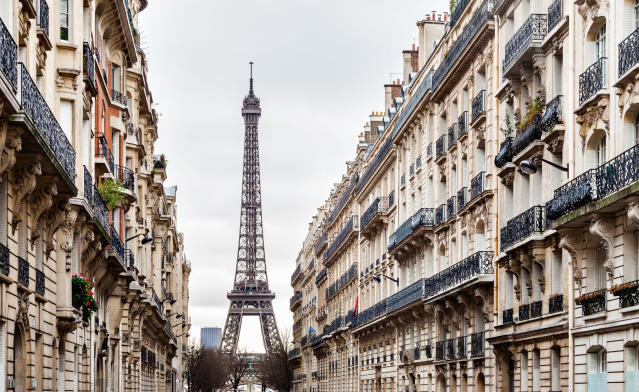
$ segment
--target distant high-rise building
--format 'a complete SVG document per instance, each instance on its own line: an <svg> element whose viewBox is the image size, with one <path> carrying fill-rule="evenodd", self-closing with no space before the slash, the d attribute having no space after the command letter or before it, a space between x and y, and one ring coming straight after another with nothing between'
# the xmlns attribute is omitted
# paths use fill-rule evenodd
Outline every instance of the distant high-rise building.
<svg viewBox="0 0 639 392"><path fill-rule="evenodd" d="M201 346L207 348L213 348L218 349L220 345L221 337L221 328L217 327L201 327Z"/></svg>

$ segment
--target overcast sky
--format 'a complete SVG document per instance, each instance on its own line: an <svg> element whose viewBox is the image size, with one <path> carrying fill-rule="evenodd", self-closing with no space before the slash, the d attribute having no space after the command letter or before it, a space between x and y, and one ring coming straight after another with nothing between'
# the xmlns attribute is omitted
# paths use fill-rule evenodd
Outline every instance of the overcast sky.
<svg viewBox="0 0 639 392"><path fill-rule="evenodd" d="M149 80L155 103L160 114L159 135L155 153L165 152L169 163L167 185L178 184L178 229L185 234L185 251L192 264L190 292L191 337L199 342L200 326L218 326L223 328L229 303L226 295L233 283L238 240L243 146L243 122L240 111L243 98L248 91L249 61L254 61L255 93L261 100L260 145L265 243L270 287L277 294L274 304L279 331L292 328L292 315L288 308L291 294L290 278L311 217L327 197L332 185L345 172L345 161L354 158L357 137L371 111L382 111L384 103L383 83L402 77L402 51L417 41L417 23L427 12L448 10L447 0L330 0L316 1L284 0L268 1L152 0L140 16L141 45L149 57ZM244 320L240 345L251 350L262 350L259 321Z"/></svg>

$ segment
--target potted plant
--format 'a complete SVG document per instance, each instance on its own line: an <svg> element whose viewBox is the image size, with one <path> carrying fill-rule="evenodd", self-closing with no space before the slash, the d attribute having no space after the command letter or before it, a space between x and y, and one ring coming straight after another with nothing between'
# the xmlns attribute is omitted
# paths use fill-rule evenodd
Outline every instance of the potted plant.
<svg viewBox="0 0 639 392"><path fill-rule="evenodd" d="M612 295L619 296L629 294L634 291L635 291L638 285L637 281L633 281L633 282L622 283L617 285L613 285L609 290Z"/></svg>
<svg viewBox="0 0 639 392"><path fill-rule="evenodd" d="M601 295L600 291L596 291L594 292L593 292L581 295L576 298L575 301L577 305L582 305L596 298L601 296Z"/></svg>
<svg viewBox="0 0 639 392"><path fill-rule="evenodd" d="M103 180L101 184L98 188L98 192L109 209L112 210L119 204L123 201L125 197L123 193L124 189L121 182L115 179L108 178Z"/></svg>
<svg viewBox="0 0 639 392"><path fill-rule="evenodd" d="M84 321L88 321L93 313L99 309L99 302L95 301L93 290L93 284L84 274L74 274L72 277L72 304L74 307L82 312L82 318Z"/></svg>

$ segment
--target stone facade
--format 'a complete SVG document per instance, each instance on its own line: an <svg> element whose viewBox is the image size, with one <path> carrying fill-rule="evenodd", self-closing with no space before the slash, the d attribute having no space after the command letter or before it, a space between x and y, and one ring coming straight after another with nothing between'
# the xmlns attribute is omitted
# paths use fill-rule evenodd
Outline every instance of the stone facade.
<svg viewBox="0 0 639 392"><path fill-rule="evenodd" d="M638 1L460 1L449 17L430 14L419 23L419 47L404 51L404 80L385 85L385 112L373 112L359 139L354 159L313 220L296 266L305 277L293 276L292 285L300 293L290 305L294 312L296 349L292 351L296 391L626 391L639 389L639 337L636 326L639 313L639 243L637 205L639 186L639 108L636 88L639 66ZM312 300L312 309L295 310Z"/></svg>
<svg viewBox="0 0 639 392"><path fill-rule="evenodd" d="M183 372L189 326L188 306L190 263L184 258L184 236L177 231L177 187L166 187L166 160L163 155L154 155L154 143L158 136L158 123L147 81L145 53L139 48L137 16L147 5L146 0L73 2L65 0L6 0L0 6L0 147L0 347L0 391L174 391L183 388ZM74 297L79 291L72 286L72 276L83 273L94 285L91 293L100 305L96 312L85 311Z"/></svg>

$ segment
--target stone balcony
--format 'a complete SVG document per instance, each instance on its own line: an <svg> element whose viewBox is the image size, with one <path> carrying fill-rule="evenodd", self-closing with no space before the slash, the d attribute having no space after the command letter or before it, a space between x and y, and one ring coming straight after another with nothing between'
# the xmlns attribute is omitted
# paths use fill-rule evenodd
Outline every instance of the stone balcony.
<svg viewBox="0 0 639 392"><path fill-rule="evenodd" d="M513 76L515 72L520 68L516 66L526 62L530 62L535 49L539 48L548 31L547 14L531 14L514 35L507 42L505 46L505 53L502 66L503 76L507 78Z"/></svg>
<svg viewBox="0 0 639 392"><path fill-rule="evenodd" d="M389 237L388 250L392 252L403 247L404 244L420 232L427 229L432 229L434 223L433 208L422 208L400 225L400 227Z"/></svg>
<svg viewBox="0 0 639 392"><path fill-rule="evenodd" d="M325 266L329 266L335 258L345 247L349 242L349 241L359 230L359 217L355 215L348 218L346 224L342 227L337 235L330 244L327 249L325 256L324 262Z"/></svg>
<svg viewBox="0 0 639 392"><path fill-rule="evenodd" d="M600 58L587 68L579 77L579 105L582 106L594 97L607 88L607 80L608 62L606 57Z"/></svg>
<svg viewBox="0 0 639 392"><path fill-rule="evenodd" d="M464 287L480 282L484 280L492 282L494 278L494 269L492 264L493 252L487 251L479 251L459 262L427 279L425 285L425 292L424 296L426 301L438 298L448 292L454 291L459 288Z"/></svg>
<svg viewBox="0 0 639 392"><path fill-rule="evenodd" d="M360 221L360 227L362 235L366 235L372 228L372 230L380 224L386 223L387 214L394 205L394 192L393 190L389 196L377 197L366 210L362 215Z"/></svg>
<svg viewBox="0 0 639 392"><path fill-rule="evenodd" d="M506 252L515 248L523 241L535 235L541 235L546 228L545 207L541 205L537 205L530 208L513 218L507 221L506 226L501 228L500 233L500 252Z"/></svg>

